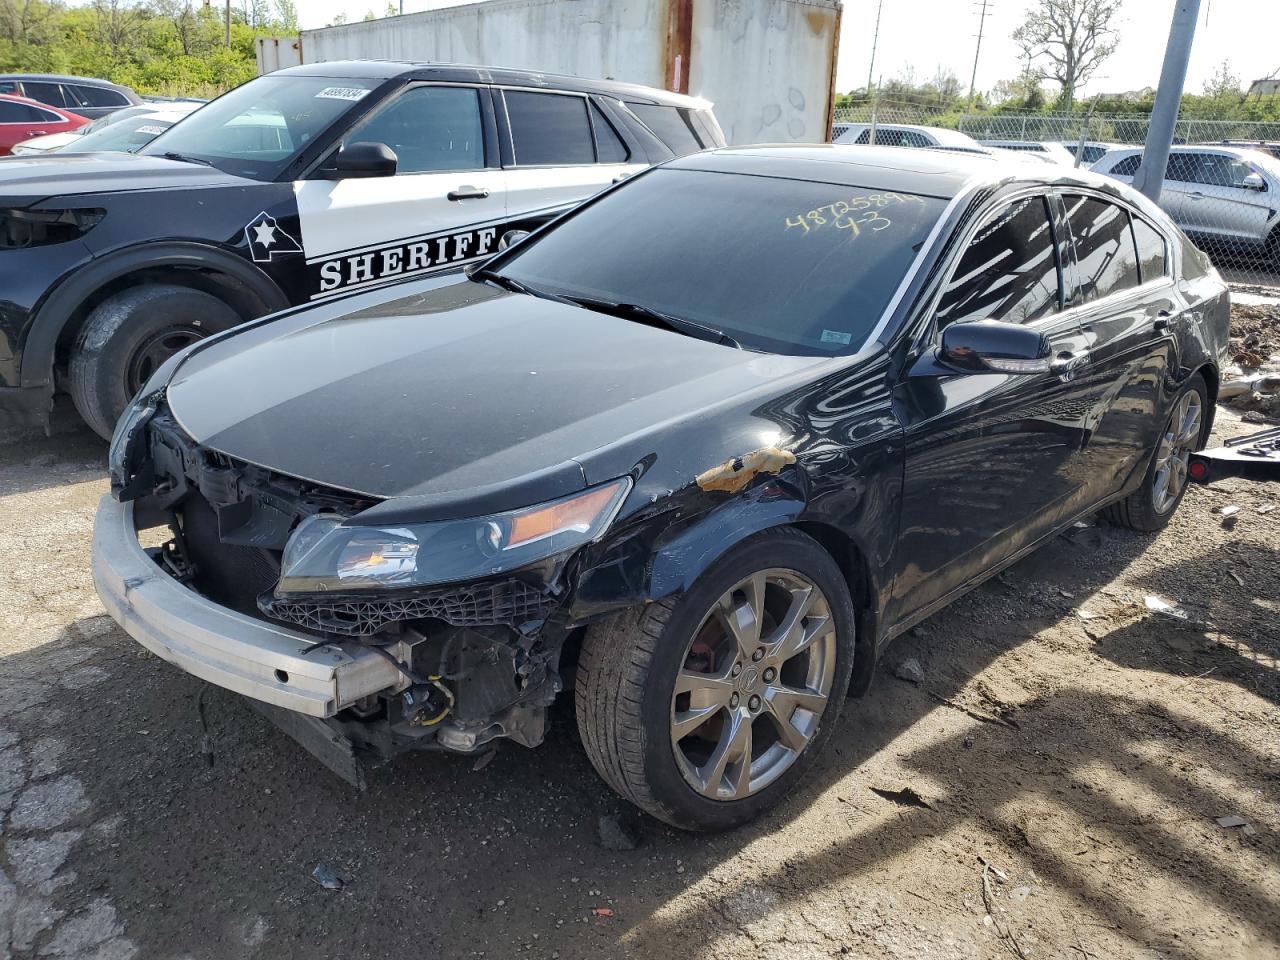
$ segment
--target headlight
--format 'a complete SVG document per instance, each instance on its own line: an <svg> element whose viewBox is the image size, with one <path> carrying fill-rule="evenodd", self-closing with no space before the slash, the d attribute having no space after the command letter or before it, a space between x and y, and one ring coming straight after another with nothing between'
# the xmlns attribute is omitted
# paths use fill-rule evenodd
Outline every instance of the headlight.
<svg viewBox="0 0 1280 960"><path fill-rule="evenodd" d="M117 422L109 447L108 466L112 492L116 499L123 502L135 498L129 487L138 469L145 437L145 429L156 409L161 392L143 390L134 399Z"/></svg>
<svg viewBox="0 0 1280 960"><path fill-rule="evenodd" d="M623 478L559 500L484 517L381 528L353 525L329 515L310 516L297 527L286 545L276 596L305 593L401 589L487 577L553 557L594 541L608 528L630 488L631 479Z"/></svg>

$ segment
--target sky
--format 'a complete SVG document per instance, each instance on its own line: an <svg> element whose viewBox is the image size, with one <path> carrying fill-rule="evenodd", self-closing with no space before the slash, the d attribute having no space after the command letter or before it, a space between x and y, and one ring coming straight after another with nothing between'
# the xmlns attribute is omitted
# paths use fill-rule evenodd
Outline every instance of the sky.
<svg viewBox="0 0 1280 960"><path fill-rule="evenodd" d="M939 67L953 71L967 89L973 65L980 4L965 0L884 0L874 72L887 80L913 67L918 81L931 77ZM1201 14L1187 80L1187 92L1199 92L1224 59L1245 83L1280 72L1280 3L1275 0L1201 0ZM1085 88L1084 93L1133 91L1157 84L1175 0L1125 0L1120 23L1120 47ZM977 86L981 91L1018 74L1019 50L1009 37L1035 0L991 0L977 76ZM845 0L837 74L837 89L842 92L863 86L867 81L878 0ZM387 0L299 0L299 14L303 29L328 25L339 13L358 21L370 10L385 11ZM458 0L404 0L405 13L453 5Z"/></svg>

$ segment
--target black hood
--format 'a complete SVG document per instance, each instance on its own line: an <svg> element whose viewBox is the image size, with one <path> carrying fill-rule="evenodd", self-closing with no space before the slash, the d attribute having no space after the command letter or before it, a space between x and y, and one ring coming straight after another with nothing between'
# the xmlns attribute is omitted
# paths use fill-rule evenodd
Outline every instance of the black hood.
<svg viewBox="0 0 1280 960"><path fill-rule="evenodd" d="M198 349L177 369L168 389L169 408L197 442L236 458L322 484L383 498L414 498L429 514L483 504L491 509L528 504L610 478L591 475L592 453L623 443L656 451L663 429L772 386L780 376L825 362L811 358L788 358L743 351L568 305L455 279L402 299L352 310L354 301L307 310L253 327ZM690 469L710 467L716 452L705 449Z"/></svg>
<svg viewBox="0 0 1280 960"><path fill-rule="evenodd" d="M164 158L120 153L91 153L79 154L58 152L50 155L7 157L0 160L0 206L8 208L28 206L47 198L171 188L188 188L251 182L235 177L203 164L170 160Z"/></svg>

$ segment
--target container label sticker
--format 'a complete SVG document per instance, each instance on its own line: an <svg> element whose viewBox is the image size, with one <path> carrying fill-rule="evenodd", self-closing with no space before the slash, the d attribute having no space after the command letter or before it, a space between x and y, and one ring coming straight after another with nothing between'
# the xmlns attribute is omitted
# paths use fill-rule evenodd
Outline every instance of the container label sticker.
<svg viewBox="0 0 1280 960"><path fill-rule="evenodd" d="M369 93L368 89L356 87L333 87L326 87L314 95L316 99L333 99L351 101L358 101Z"/></svg>
<svg viewBox="0 0 1280 960"><path fill-rule="evenodd" d="M843 345L847 346L851 343L852 335L848 332L824 329L819 340L824 343Z"/></svg>

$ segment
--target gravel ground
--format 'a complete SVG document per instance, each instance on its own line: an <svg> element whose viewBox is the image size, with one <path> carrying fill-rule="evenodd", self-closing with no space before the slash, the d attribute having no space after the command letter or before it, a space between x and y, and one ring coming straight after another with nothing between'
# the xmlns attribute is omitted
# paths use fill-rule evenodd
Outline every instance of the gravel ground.
<svg viewBox="0 0 1280 960"><path fill-rule="evenodd" d="M1191 490L1169 530L1154 537L1096 525L1072 531L915 630L891 649L872 696L849 703L827 764L811 784L760 824L712 839L677 834L651 820L638 822L638 849L604 850L597 821L622 811L580 752L567 711L537 752L507 745L488 761L416 755L376 772L365 795L336 780L233 695L197 682L137 647L101 611L87 569L94 504L104 491L104 444L82 432L0 448L0 956L74 958L538 957L895 958L1280 958L1280 486L1233 483ZM1256 430L1220 407L1218 437ZM310 875L322 863L346 881L339 892L322 888ZM1181 607L1185 620L1149 611L1152 594ZM922 669L920 685L894 676L908 658ZM1231 503L1243 508L1232 523L1215 512Z"/></svg>

